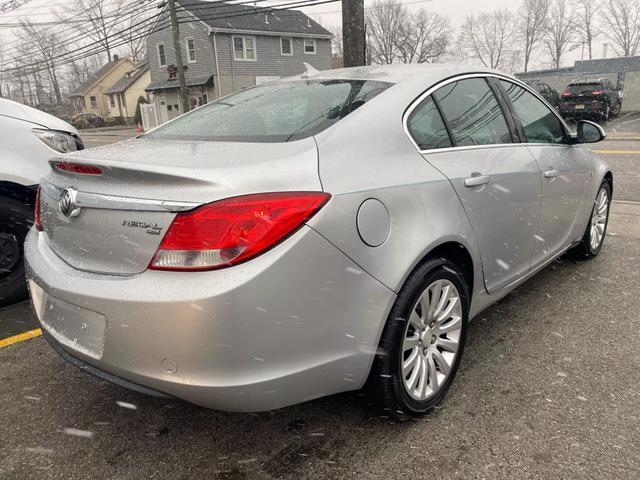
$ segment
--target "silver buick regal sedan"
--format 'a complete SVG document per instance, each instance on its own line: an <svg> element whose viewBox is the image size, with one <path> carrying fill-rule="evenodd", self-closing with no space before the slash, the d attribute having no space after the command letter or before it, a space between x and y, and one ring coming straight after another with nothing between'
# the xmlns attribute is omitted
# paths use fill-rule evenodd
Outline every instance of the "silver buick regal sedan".
<svg viewBox="0 0 640 480"><path fill-rule="evenodd" d="M119 144L55 157L39 191L35 224L26 241L29 285L34 306L49 342L66 360L102 378L142 392L181 398L202 406L233 411L269 410L369 385L385 409L409 416L426 412L442 400L461 362L469 320L567 251L582 259L598 255L605 237L613 181L611 171L583 144L602 140L605 134L597 124L581 122L573 134L558 115L530 86L503 74L454 66L396 65L314 72L242 91L190 112L138 138Z"/></svg>

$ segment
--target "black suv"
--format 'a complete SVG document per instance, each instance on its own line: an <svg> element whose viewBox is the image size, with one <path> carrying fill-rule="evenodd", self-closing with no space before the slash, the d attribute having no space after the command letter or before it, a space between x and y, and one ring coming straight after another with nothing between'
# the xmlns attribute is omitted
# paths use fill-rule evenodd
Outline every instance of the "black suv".
<svg viewBox="0 0 640 480"><path fill-rule="evenodd" d="M593 81L575 81L568 85L566 90L562 94L562 99L560 105L560 112L563 117L568 118L573 118L577 120L585 118L596 120L605 121L619 114L622 108L622 96L620 91L614 86L612 82L606 79L601 79Z"/></svg>
<svg viewBox="0 0 640 480"><path fill-rule="evenodd" d="M561 102L561 98L559 93L548 84L544 82L533 80L525 82L535 90L554 108L558 109Z"/></svg>

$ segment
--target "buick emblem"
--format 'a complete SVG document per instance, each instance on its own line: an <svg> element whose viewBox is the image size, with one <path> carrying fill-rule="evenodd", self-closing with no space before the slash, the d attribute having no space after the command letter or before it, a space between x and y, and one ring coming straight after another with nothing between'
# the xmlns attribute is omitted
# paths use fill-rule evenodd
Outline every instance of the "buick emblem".
<svg viewBox="0 0 640 480"><path fill-rule="evenodd" d="M78 191L74 188L70 187L63 190L60 196L58 207L60 212L66 217L74 217L80 214L80 208L77 204L77 199Z"/></svg>

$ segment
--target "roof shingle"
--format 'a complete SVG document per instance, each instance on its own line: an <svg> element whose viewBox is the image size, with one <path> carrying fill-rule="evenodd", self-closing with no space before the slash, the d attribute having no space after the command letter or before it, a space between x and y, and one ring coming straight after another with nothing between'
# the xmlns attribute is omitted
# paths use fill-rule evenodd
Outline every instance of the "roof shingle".
<svg viewBox="0 0 640 480"><path fill-rule="evenodd" d="M228 3L223 1L217 2L210 2L198 0L178 0L180 6L210 27L216 29L224 29L271 32L327 36L332 36L330 32L299 10L271 10L267 15L263 7L255 7L248 5Z"/></svg>

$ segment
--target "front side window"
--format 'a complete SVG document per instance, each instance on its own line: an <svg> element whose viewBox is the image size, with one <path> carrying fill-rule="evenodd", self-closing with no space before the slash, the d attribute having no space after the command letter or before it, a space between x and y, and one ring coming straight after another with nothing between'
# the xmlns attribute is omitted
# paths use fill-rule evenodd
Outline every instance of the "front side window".
<svg viewBox="0 0 640 480"><path fill-rule="evenodd" d="M234 52L234 56L235 60L246 61L256 61L255 48L255 38L246 36L233 36Z"/></svg>
<svg viewBox="0 0 640 480"><path fill-rule="evenodd" d="M503 144L513 142L507 123L501 108L486 80L482 78L472 78L454 82L439 89L433 94L440 106L443 116L449 127L455 146L465 146Z"/></svg>
<svg viewBox="0 0 640 480"><path fill-rule="evenodd" d="M451 147L452 143L441 116L436 106L431 97L427 97L411 114L407 122L407 126L410 133L420 150L426 150Z"/></svg>
<svg viewBox="0 0 640 480"><path fill-rule="evenodd" d="M194 38L187 38L185 44L186 42L187 58L189 63L196 63L196 57L195 42Z"/></svg>
<svg viewBox="0 0 640 480"><path fill-rule="evenodd" d="M525 142L530 143L561 144L566 143L566 135L565 130L561 122L557 117L548 107L532 94L523 88L511 82L501 80L500 82L508 97L512 105L515 114L521 122L525 136Z"/></svg>
<svg viewBox="0 0 640 480"><path fill-rule="evenodd" d="M312 39L305 39L304 42L304 53L307 54L316 54L316 40Z"/></svg>
<svg viewBox="0 0 640 480"><path fill-rule="evenodd" d="M97 107L97 97L95 96L90 96L90 103L91 107Z"/></svg>
<svg viewBox="0 0 640 480"><path fill-rule="evenodd" d="M270 143L294 141L314 135L328 128L391 86L392 84L384 82L360 80L312 80L282 82L262 85L247 89L235 94L210 103L146 134L150 137L171 140L224 141L237 142L266 142Z"/></svg>
<svg viewBox="0 0 640 480"><path fill-rule="evenodd" d="M165 47L163 43L161 43L157 45L158 58L159 66L163 67L167 65Z"/></svg>
<svg viewBox="0 0 640 480"><path fill-rule="evenodd" d="M289 55L287 56L293 55L291 38L286 38L286 37L280 39L281 43L281 54L284 55Z"/></svg>

